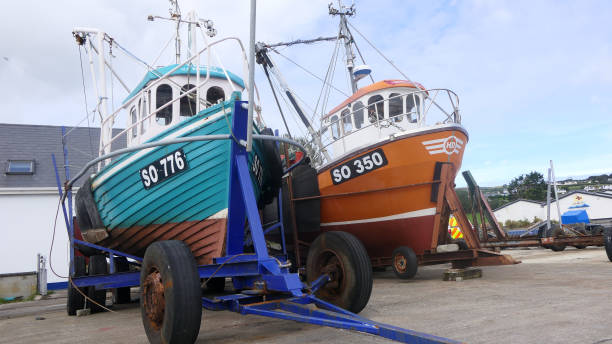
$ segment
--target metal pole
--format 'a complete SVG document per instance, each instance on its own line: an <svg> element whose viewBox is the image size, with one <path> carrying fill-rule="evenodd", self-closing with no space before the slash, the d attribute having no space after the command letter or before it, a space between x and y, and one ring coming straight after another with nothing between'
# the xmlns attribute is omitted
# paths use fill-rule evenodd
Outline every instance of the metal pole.
<svg viewBox="0 0 612 344"><path fill-rule="evenodd" d="M549 168L548 171L547 195L547 233L550 234L551 225L550 212L551 192L551 178L552 180L551 173L551 168Z"/></svg>
<svg viewBox="0 0 612 344"><path fill-rule="evenodd" d="M555 196L557 208L558 218L560 228L562 225L562 221L560 212L560 208L558 194L556 185L556 181L554 171L553 162L554 161L550 160L550 166L552 177L553 184L553 188Z"/></svg>
<svg viewBox="0 0 612 344"><path fill-rule="evenodd" d="M247 141L246 148L247 152L251 152L252 148L253 117L254 95L254 75L255 53L255 41L256 19L256 0L251 0L250 7L251 7L250 16L250 29L249 52L249 69L248 92L249 92L248 99L247 132Z"/></svg>

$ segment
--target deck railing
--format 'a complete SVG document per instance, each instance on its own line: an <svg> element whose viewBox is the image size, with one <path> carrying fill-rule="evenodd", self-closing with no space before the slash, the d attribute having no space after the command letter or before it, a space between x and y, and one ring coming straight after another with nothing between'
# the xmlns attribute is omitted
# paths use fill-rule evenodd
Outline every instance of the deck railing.
<svg viewBox="0 0 612 344"><path fill-rule="evenodd" d="M319 131L323 142L323 148L327 148L333 144L372 127L378 128L380 132L388 128L391 133L397 133L440 124L452 123L461 124L461 117L459 111L459 98L454 92L448 89L431 89L409 92L404 92L364 106L355 110L353 105L350 112L338 116L337 120L331 121L332 116L329 123L321 126ZM390 116L388 103L397 98L401 99L402 112ZM358 129L355 124L355 113L362 110L363 121ZM412 97L414 106L412 109L406 109L406 97ZM350 130L345 132L344 123L351 125ZM382 104L383 115L377 111ZM338 156L339 151L332 154Z"/></svg>
<svg viewBox="0 0 612 344"><path fill-rule="evenodd" d="M159 73L158 78L151 82L145 87L137 93L128 99L115 111L107 117L103 119L102 126L108 125L113 122L120 112L125 109L136 99L144 99L149 91L164 81L177 84L169 78L174 72L187 65L191 66L194 60L199 61L201 54L206 51L208 55L207 65L210 66L210 58L211 47L226 41L236 40L241 50L244 64L244 71L248 71L247 58L246 52L242 43L238 37L227 37L211 43L206 42L206 46L181 64L179 64L164 74ZM199 112L202 99L199 95L199 90L209 82L210 78L210 67L207 67L206 75L204 81L198 83L200 74L200 66L194 66L196 73L197 85L187 91L182 92L179 96L172 99L145 116L141 115L139 120L129 125L123 130L106 142L101 138L99 153L100 156L108 153L113 142L122 136L132 132L132 130L136 130L159 112L165 109L181 99L188 96L193 98L195 95L197 107L196 115ZM215 54L218 62L233 91L236 91L228 72ZM146 113L144 107L144 100L141 105L140 114ZM110 161L105 160L104 165ZM155 73L155 69L149 71ZM102 161L98 167L101 168ZM176 85L180 88L183 85ZM210 105L204 102L204 105Z"/></svg>

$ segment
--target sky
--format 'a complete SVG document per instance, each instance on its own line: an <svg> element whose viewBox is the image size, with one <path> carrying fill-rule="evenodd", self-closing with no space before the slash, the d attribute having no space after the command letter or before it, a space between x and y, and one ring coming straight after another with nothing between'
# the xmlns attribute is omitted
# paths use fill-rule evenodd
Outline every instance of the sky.
<svg viewBox="0 0 612 344"><path fill-rule="evenodd" d="M449 88L459 95L463 124L469 133L462 170L470 170L481 186L493 186L507 183L516 176L535 170L545 175L550 160L554 161L556 174L560 179L612 172L612 101L612 1L400 1L355 1L357 12L349 21L407 76L429 88ZM151 64L172 35L172 25L166 22L145 20L149 14L167 16L169 4L165 1L23 1L5 3L0 18L0 122L8 123L86 126L83 81L88 95L87 109L94 109L95 103L86 57L83 51L84 82L81 76L79 49L71 35L74 26L99 27L137 56ZM257 41L271 42L336 35L338 20L328 15L327 1L260 1L257 8ZM219 37L236 36L248 47L249 1L184 1L180 2L183 15L194 8L201 18L213 20ZM309 109L315 106L322 84L281 56L272 54L285 78ZM317 75L324 76L334 43L282 48L281 53ZM385 62L357 33L356 39L375 80L402 78L400 74ZM114 50L112 63L128 86L136 86L146 71L120 51ZM261 69L255 70L265 120L271 127L282 128L282 123ZM216 50L226 67L238 74L242 73L240 54L235 44L225 44ZM115 79L111 102L117 107L126 95ZM343 100L343 95L335 91L330 98L328 110ZM172 49L164 53L157 64L172 64ZM338 87L348 92L347 82L338 76ZM295 120L289 120L293 130L299 133ZM462 178L457 178L457 186L466 185ZM89 125L99 125L99 120L90 119ZM118 127L126 126L120 119Z"/></svg>

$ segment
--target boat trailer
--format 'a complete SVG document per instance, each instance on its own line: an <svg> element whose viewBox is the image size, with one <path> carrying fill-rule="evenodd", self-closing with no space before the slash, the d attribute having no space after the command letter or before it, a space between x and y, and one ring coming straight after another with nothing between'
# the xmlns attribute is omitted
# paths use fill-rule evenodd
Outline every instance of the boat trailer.
<svg viewBox="0 0 612 344"><path fill-rule="evenodd" d="M69 289L69 308L72 289L102 292L106 300L106 289L140 287L140 300L144 326L150 341L163 330L166 341L193 342L199 334L202 307L209 310L227 310L246 315L250 314L362 332L405 343L458 343L453 340L368 320L316 297L315 292L331 278L326 273L310 284L302 282L298 274L289 272L290 264L286 256L271 256L267 250L265 232L277 227L284 233L282 217L279 222L263 229L249 172L248 155L244 143L247 138L247 102L236 102L232 126L231 165L229 192L228 223L225 256L213 259L213 264L196 266L188 247L178 241L159 241L148 247L144 257L135 256L80 240L74 225L71 184L65 134L62 139L67 187L63 191L54 155L53 161L61 204L70 242ZM108 273L92 274L90 257L90 276L85 276L82 267L80 275L75 262L78 248L94 249L107 257L109 262ZM231 277L236 293L212 297L201 297L200 280L214 278ZM154 256L153 245L158 252L157 257L163 256L169 259L169 271L152 269L145 271ZM176 298L188 298L181 288L186 284L197 284L197 294L181 307ZM245 218L249 224L254 253L244 252L245 234ZM119 271L117 261L130 259L129 264L141 267L140 271ZM176 326L168 330L165 326L170 312ZM154 277L165 274L171 281L161 284ZM189 258L180 258L186 248ZM194 298L199 307L192 308ZM189 276L191 265L194 275ZM179 271L188 271L181 276ZM283 248L286 253L283 234ZM159 146L169 143L159 142Z"/></svg>
<svg viewBox="0 0 612 344"><path fill-rule="evenodd" d="M503 248L530 247L538 247L549 248L554 251L562 251L568 246L573 246L580 249L590 246L608 246L604 236L611 229L600 225L593 225L577 230L565 224L548 227L547 221L541 221L529 227L516 236L506 233L498 222L487 200L469 170L462 173L468 185L468 193L471 205L471 211L473 215L473 225L467 228L474 228L471 232L475 234L480 246L488 249L499 250Z"/></svg>

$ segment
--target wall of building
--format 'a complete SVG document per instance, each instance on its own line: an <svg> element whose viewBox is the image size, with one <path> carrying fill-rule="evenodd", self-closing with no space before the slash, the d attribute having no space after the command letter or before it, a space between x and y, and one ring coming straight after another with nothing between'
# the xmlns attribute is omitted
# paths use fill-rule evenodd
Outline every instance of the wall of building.
<svg viewBox="0 0 612 344"><path fill-rule="evenodd" d="M3 237L0 241L0 252L2 252L2 259L0 259L0 274L35 271L37 266L37 253L41 253L48 258L47 262L52 264L55 271L61 276L67 276L68 270L68 236L61 208L58 215L53 254L49 258L49 252L53 234L53 224L58 204L58 194L52 188L40 189L29 189L11 190L3 189L0 193L0 207L2 215L2 233ZM55 282L64 280L54 275L48 266L48 274L47 278L48 282Z"/></svg>
<svg viewBox="0 0 612 344"><path fill-rule="evenodd" d="M561 214L569 210L578 209L585 209L590 219L603 219L612 218L612 198L596 194L582 193L574 193L558 200ZM521 220L526 219L532 221L535 215L541 219L547 219L547 208L545 204L543 206L536 203L525 201L519 201L495 211L495 215L498 221L503 224L507 220ZM556 202L551 202L551 219L558 221L558 215ZM569 208L573 206L580 205L582 202L589 207Z"/></svg>
<svg viewBox="0 0 612 344"><path fill-rule="evenodd" d="M544 208L540 205L536 203L521 200L502 208L495 211L494 213L499 223L503 225L507 220L524 220L533 221L534 217L537 217L543 220L546 216Z"/></svg>
<svg viewBox="0 0 612 344"><path fill-rule="evenodd" d="M6 274L0 274L0 298L22 297L27 298L36 293L37 289L37 276L36 272L24 272L26 273Z"/></svg>
<svg viewBox="0 0 612 344"><path fill-rule="evenodd" d="M576 205L582 202L588 206L588 207L574 209L585 209L590 219L595 219L612 218L612 198L608 197L585 193L577 193L559 200L562 215L565 211L570 210L570 206ZM581 197L581 200L577 200L576 196ZM553 209L556 212L556 208L551 208L551 213ZM555 219L557 219L556 213L555 214Z"/></svg>

